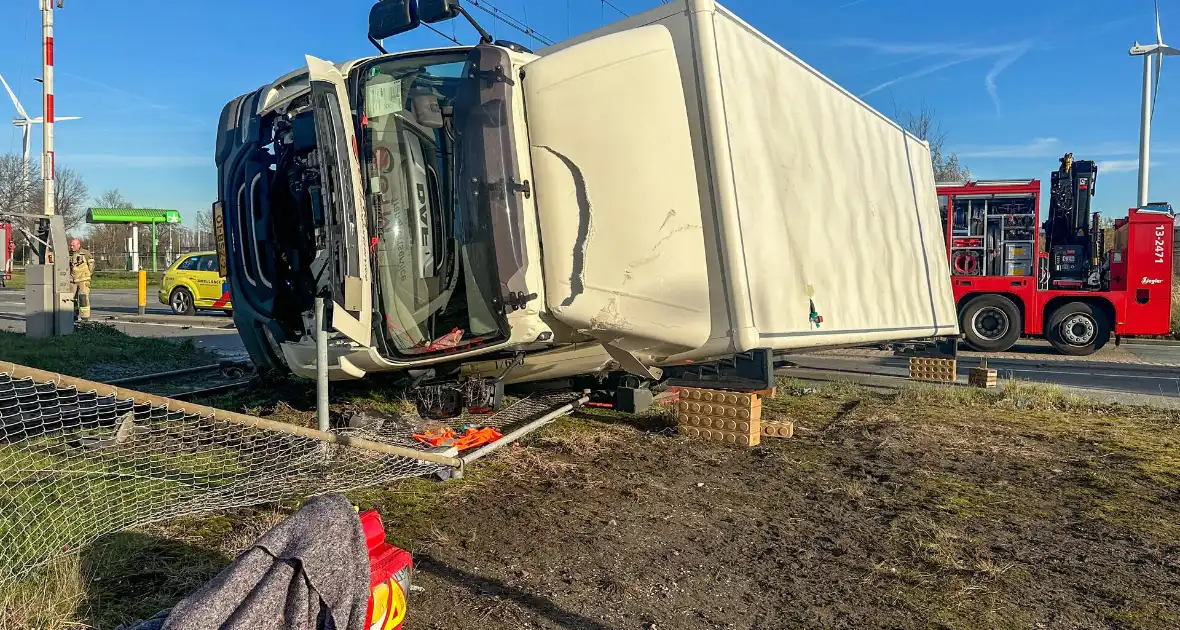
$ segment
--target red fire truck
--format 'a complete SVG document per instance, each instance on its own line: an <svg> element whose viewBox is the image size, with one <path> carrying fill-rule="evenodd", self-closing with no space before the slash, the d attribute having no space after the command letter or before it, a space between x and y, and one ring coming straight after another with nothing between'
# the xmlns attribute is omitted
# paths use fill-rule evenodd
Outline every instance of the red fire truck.
<svg viewBox="0 0 1180 630"><path fill-rule="evenodd" d="M1098 214L1090 212L1090 200L1094 193L1098 166L1089 161L1075 161L1069 153L1051 179L1049 213L1041 223L1040 180L978 181L940 185L938 191L960 324L967 343L976 350L998 352L1011 348L1021 336L1043 336L1062 353L1081 356L1091 354L1105 345L1111 337L1168 334L1170 327L1174 216L1168 203L1130 209L1127 218L1114 221L1112 243L1107 248Z"/></svg>

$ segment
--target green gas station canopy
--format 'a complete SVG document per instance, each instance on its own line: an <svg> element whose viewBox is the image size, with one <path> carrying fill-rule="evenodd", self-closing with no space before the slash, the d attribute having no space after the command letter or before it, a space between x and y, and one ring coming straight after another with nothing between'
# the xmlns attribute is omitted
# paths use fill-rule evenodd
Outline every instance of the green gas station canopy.
<svg viewBox="0 0 1180 630"><path fill-rule="evenodd" d="M142 224L165 223L177 224L181 223L181 215L177 210L132 208L90 208L87 214L87 223L94 224Z"/></svg>

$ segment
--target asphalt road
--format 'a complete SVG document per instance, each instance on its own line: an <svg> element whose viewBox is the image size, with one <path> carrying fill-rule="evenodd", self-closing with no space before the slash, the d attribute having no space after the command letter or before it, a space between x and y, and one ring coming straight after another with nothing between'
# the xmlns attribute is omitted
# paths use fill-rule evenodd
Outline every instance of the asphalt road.
<svg viewBox="0 0 1180 630"><path fill-rule="evenodd" d="M135 336L180 339L191 338L196 345L216 351L225 358L241 358L246 354L234 327L232 318L222 313L199 311L197 316L183 317L173 314L168 306L159 303L155 289L149 287L147 305L144 316L138 316L137 290L93 290L91 294L91 320L114 326L127 334ZM23 290L0 289L0 330L24 332L26 311Z"/></svg>
<svg viewBox="0 0 1180 630"><path fill-rule="evenodd" d="M1149 365L1142 363L1121 363L1090 361L1082 359L1061 359L1043 360L1024 358L1004 358L1003 353L987 357L988 366L997 370L1001 378L1011 378L1107 392L1180 398L1180 365ZM788 359L801 368L841 373L904 377L908 376L908 357L862 357L819 355L794 355ZM1155 346L1147 352L1157 358L1171 362L1180 357L1180 346ZM979 366L980 358L972 356L959 356L959 375L964 378L968 369ZM780 373L790 376L790 368Z"/></svg>
<svg viewBox="0 0 1180 630"><path fill-rule="evenodd" d="M1018 348L1020 355L995 354L987 357L989 366L999 370L1002 377L1129 394L1164 396L1180 399L1180 345L1143 342L1124 343L1119 350L1125 358L1118 361L1102 361L1103 353L1089 358L1066 358L1056 354L1045 342L1023 341ZM167 306L159 303L154 289L150 289L145 316L137 316L137 296L135 290L97 290L92 292L92 319L115 326L129 335L178 339L190 338L198 345L215 351L227 358L245 358L245 353L230 317L222 313L200 312L196 317L175 316ZM818 355L792 355L791 360L802 368L840 373L906 377L908 370L908 358L888 356ZM0 289L0 329L23 332L25 317L24 292L20 290ZM979 364L980 356L969 353L960 356L960 376Z"/></svg>

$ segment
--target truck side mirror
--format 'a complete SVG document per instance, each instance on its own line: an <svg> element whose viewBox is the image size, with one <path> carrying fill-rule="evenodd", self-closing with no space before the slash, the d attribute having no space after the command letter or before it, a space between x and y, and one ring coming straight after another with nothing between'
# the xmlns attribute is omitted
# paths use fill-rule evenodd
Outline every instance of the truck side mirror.
<svg viewBox="0 0 1180 630"><path fill-rule="evenodd" d="M380 40L415 29L420 25L417 3L413 0L380 0L371 8L369 16L369 39L374 40Z"/></svg>
<svg viewBox="0 0 1180 630"><path fill-rule="evenodd" d="M419 13L422 22L429 23L435 23L454 18L462 13L457 0L421 0L419 3Z"/></svg>

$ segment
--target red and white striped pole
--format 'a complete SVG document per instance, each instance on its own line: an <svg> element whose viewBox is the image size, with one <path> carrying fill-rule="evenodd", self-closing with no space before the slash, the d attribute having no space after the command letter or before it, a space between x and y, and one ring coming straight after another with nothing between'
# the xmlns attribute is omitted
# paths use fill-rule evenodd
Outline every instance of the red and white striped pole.
<svg viewBox="0 0 1180 630"><path fill-rule="evenodd" d="M55 174L54 151L54 55L53 18L54 4L61 0L40 0L42 16L43 40L43 140L42 171L44 198L44 214L51 217L55 212Z"/></svg>

